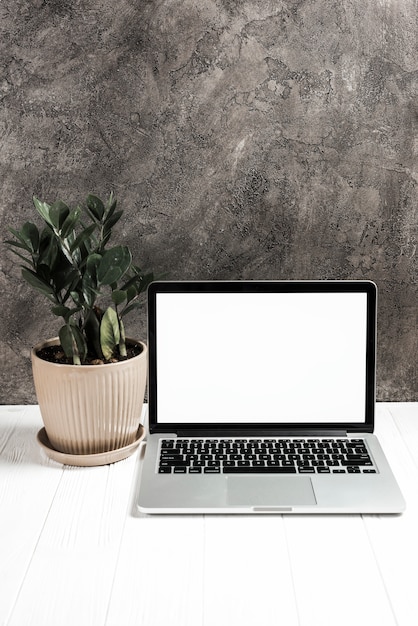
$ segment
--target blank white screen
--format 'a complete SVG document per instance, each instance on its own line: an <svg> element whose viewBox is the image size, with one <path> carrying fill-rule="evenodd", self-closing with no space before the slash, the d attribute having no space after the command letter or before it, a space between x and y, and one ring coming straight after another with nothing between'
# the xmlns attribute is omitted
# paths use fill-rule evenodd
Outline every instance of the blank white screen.
<svg viewBox="0 0 418 626"><path fill-rule="evenodd" d="M157 402L159 423L232 423L361 422L365 420L367 295L363 293L157 293Z"/></svg>

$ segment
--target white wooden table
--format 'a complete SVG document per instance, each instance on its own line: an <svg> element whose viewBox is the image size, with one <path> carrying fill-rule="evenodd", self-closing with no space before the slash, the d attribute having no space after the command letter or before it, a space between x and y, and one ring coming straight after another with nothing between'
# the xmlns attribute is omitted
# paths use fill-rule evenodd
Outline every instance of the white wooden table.
<svg viewBox="0 0 418 626"><path fill-rule="evenodd" d="M65 467L46 458L35 437L42 424L37 406L0 406L0 626L132 626L212 626L279 625L327 626L398 625L415 626L418 620L418 403L378 404L376 430L406 499L408 508L402 516L174 516L148 517L135 514L134 497L142 449L129 458L110 466L87 468Z"/></svg>

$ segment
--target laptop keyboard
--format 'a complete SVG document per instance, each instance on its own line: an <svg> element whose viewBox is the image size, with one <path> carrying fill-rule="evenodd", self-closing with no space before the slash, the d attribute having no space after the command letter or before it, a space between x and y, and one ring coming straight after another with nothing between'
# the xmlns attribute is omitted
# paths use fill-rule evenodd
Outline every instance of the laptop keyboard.
<svg viewBox="0 0 418 626"><path fill-rule="evenodd" d="M158 473L219 474L275 473L280 474L344 474L377 473L364 439L282 439L274 438L252 439L173 438L160 440L160 448Z"/></svg>

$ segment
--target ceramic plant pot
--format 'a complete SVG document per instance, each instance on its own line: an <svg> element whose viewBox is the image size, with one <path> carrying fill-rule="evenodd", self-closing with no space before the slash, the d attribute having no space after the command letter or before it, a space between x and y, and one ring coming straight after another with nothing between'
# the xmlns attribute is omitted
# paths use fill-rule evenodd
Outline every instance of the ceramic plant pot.
<svg viewBox="0 0 418 626"><path fill-rule="evenodd" d="M34 347L31 353L33 375L37 398L46 432L50 443L57 451L74 455L91 455L120 449L133 443L137 437L144 398L147 375L147 346L141 342L142 352L138 355L125 361L110 364L92 365L77 365L52 363L37 356L37 351L47 346L60 344L56 337Z"/></svg>

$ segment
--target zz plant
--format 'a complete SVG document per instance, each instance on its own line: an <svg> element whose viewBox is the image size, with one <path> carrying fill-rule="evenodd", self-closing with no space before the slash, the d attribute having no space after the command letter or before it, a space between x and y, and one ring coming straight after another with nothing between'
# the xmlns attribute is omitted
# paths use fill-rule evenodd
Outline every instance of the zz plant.
<svg viewBox="0 0 418 626"><path fill-rule="evenodd" d="M50 300L52 313L64 320L59 333L60 343L66 357L78 366L94 359L103 362L127 357L126 342L123 320L125 315L140 305L139 297L153 279L152 273L144 274L139 267L133 264L131 252L126 245L109 246L113 228L124 212L116 209L117 202L112 193L106 202L93 195L88 196L84 206L70 209L64 202L58 201L51 205L33 197L34 206L45 224L41 230L33 223L27 221L20 230L8 228L15 238L6 242L11 250L23 261L22 276L34 288Z"/></svg>

